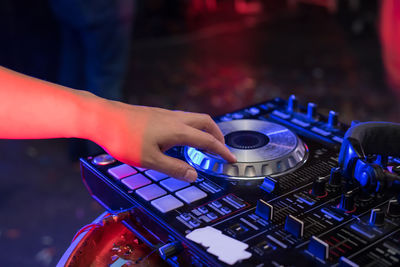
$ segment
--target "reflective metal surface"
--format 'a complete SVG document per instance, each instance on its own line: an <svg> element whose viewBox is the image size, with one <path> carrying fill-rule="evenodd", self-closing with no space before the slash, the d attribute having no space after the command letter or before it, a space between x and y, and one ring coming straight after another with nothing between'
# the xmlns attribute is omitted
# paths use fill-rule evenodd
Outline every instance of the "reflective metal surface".
<svg viewBox="0 0 400 267"><path fill-rule="evenodd" d="M184 147L184 155L187 161L198 170L211 175L233 179L262 179L266 176L278 176L301 166L307 158L307 148L300 138L286 127L266 121L256 120L235 120L231 121L221 122L218 125L225 137L227 146L230 150L237 158L237 162L233 164L228 163L220 157L191 147Z"/></svg>

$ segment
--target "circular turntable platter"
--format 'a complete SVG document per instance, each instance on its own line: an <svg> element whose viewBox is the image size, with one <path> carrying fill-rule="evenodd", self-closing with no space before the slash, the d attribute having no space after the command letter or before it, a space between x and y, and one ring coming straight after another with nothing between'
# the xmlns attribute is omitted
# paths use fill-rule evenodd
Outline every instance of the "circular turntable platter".
<svg viewBox="0 0 400 267"><path fill-rule="evenodd" d="M232 179L262 179L266 176L278 176L289 172L299 167L306 161L308 154L307 147L297 135L287 128L281 125L266 121L245 119L217 123L225 137L225 141L228 148L237 157L237 162L232 164L227 162L219 156L191 147L184 147L184 156L189 163L199 171L212 175Z"/></svg>

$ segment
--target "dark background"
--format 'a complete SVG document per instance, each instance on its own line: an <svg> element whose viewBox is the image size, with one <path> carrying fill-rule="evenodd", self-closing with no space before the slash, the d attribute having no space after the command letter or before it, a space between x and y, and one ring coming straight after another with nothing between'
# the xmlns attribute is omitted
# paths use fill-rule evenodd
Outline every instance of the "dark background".
<svg viewBox="0 0 400 267"><path fill-rule="evenodd" d="M363 1L359 9L351 11L347 6L349 1L340 1L337 12L331 12L326 8L319 6L299 4L296 9L290 9L285 1L259 1L263 6L257 13L239 14L230 0L219 0L216 10L201 9L194 12L190 9L194 1L138 0L136 4L130 56L124 89L125 101L129 103L200 112L217 115L275 97L287 98L291 94L296 94L303 104L310 100L318 104L321 112L327 114L330 109L338 110L342 121L349 123L353 120L378 120L399 121L398 99L386 85L377 28L379 16L378 1ZM103 210L89 195L81 181L78 163L68 157L66 140L0 140L0 266L54 266L65 250L76 231L99 215ZM48 2L44 0L1 0L0 5L0 65L40 78L56 82L59 65L60 40L59 24L53 15Z"/></svg>

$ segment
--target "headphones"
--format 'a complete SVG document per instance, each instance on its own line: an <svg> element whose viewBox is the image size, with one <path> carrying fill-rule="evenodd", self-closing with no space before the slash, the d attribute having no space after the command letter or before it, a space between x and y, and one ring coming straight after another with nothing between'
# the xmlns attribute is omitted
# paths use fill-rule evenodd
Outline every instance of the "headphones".
<svg viewBox="0 0 400 267"><path fill-rule="evenodd" d="M345 134L339 155L339 165L342 175L349 180L354 178L364 190L371 192L381 192L386 188L391 186L395 183L400 183L400 173L390 172L386 168L388 156L400 157L400 124L387 122L363 122L349 128ZM377 156L372 159L371 156Z"/></svg>

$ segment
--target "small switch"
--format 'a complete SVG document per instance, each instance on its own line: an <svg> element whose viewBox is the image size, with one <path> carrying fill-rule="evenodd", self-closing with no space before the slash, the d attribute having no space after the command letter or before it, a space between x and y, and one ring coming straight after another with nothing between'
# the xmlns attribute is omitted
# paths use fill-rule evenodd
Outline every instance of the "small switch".
<svg viewBox="0 0 400 267"><path fill-rule="evenodd" d="M328 259L329 255L329 245L325 242L318 238L314 236L312 236L309 243L308 248L308 252L317 258L318 258L324 261Z"/></svg>
<svg viewBox="0 0 400 267"><path fill-rule="evenodd" d="M300 238L302 238L304 233L304 222L291 215L288 215L286 218L284 229L286 231L290 233L294 236Z"/></svg>
<svg viewBox="0 0 400 267"><path fill-rule="evenodd" d="M273 206L265 201L261 199L259 199L257 203L257 205L255 213L262 218L268 221L272 220L273 218Z"/></svg>

